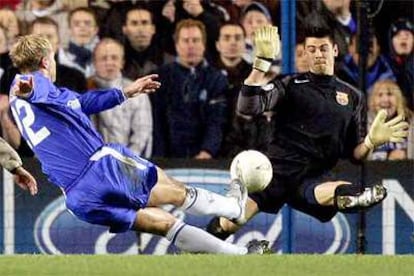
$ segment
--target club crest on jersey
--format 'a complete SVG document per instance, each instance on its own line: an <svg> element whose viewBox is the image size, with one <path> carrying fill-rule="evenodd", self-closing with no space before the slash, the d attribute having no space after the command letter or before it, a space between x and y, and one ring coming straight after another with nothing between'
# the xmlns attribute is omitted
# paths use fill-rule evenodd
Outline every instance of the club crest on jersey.
<svg viewBox="0 0 414 276"><path fill-rule="evenodd" d="M348 105L349 101L348 94L344 93L345 92L336 91L336 102L337 100L338 104L343 105L343 106Z"/></svg>

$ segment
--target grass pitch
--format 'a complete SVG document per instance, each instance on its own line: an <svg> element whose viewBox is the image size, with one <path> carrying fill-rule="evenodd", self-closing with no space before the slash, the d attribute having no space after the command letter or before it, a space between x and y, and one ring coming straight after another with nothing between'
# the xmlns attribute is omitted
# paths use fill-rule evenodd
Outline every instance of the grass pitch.
<svg viewBox="0 0 414 276"><path fill-rule="evenodd" d="M93 275L114 275L124 276L129 275L156 276L171 275L178 276L197 275L220 276L263 276L268 275L297 276L308 276L312 275L319 276L352 276L356 275L371 276L394 276L399 275L403 276L414 275L414 255L395 256L365 255L261 255L235 256L211 255L196 255L185 254L181 255L150 256L146 255L137 256L115 255L67 255L61 256L39 255L26 255L0 256L0 276L17 275L31 275L36 276L51 275L86 276Z"/></svg>

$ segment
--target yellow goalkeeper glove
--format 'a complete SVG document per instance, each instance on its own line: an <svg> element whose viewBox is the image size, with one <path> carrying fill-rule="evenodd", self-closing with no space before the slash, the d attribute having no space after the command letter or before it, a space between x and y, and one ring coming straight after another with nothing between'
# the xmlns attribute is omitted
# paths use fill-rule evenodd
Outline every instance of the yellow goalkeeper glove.
<svg viewBox="0 0 414 276"><path fill-rule="evenodd" d="M369 130L368 134L365 138L364 143L368 148L372 150L377 147L385 143L390 142L403 142L408 135L408 128L409 126L407 122L403 120L403 116L399 115L391 120L385 123L387 116L387 111L383 109L378 112Z"/></svg>
<svg viewBox="0 0 414 276"><path fill-rule="evenodd" d="M273 26L264 26L256 30L254 34L255 57L253 67L254 68L263 72L268 72L271 66L272 62L276 57L279 53L280 49L280 41L277 27Z"/></svg>

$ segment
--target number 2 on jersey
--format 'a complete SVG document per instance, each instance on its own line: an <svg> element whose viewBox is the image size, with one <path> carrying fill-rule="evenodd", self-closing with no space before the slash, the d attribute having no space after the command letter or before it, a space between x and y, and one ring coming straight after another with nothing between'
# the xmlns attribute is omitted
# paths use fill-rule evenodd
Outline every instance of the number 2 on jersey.
<svg viewBox="0 0 414 276"><path fill-rule="evenodd" d="M16 120L17 125L21 133L23 133L23 128L26 133L28 140L28 145L32 148L40 143L51 134L49 130L45 127L40 128L38 131L35 131L31 128L35 121L35 115L30 104L23 100L17 99L14 107L12 107L12 112ZM25 116L20 120L20 116L23 112L24 110Z"/></svg>

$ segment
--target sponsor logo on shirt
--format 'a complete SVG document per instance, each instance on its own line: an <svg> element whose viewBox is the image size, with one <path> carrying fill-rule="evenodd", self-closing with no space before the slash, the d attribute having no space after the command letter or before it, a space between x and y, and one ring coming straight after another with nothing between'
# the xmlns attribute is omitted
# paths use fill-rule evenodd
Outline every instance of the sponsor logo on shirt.
<svg viewBox="0 0 414 276"><path fill-rule="evenodd" d="M294 79L294 83L298 84L307 83L310 81L307 79L302 80L296 79Z"/></svg>
<svg viewBox="0 0 414 276"><path fill-rule="evenodd" d="M68 101L67 106L73 109L78 109L82 106L81 105L78 99L76 99Z"/></svg>

